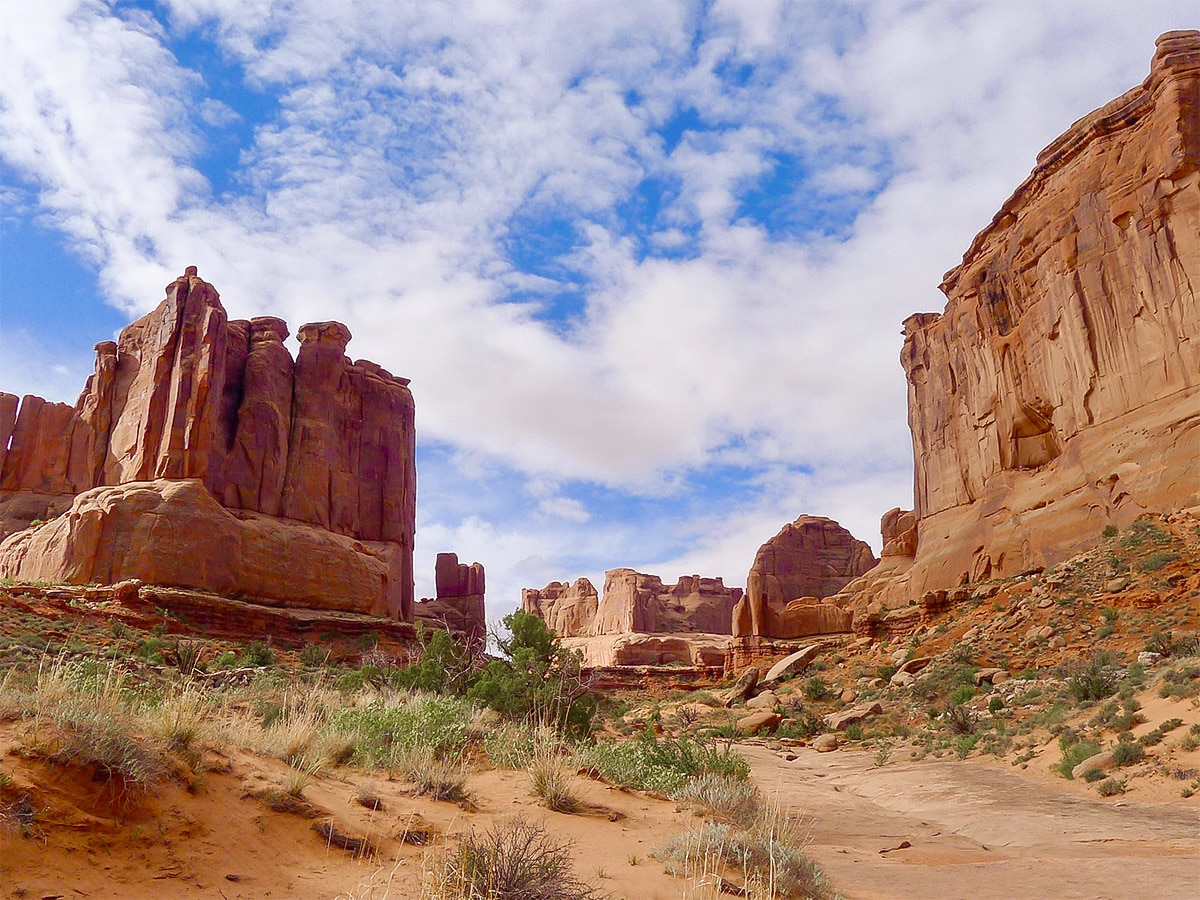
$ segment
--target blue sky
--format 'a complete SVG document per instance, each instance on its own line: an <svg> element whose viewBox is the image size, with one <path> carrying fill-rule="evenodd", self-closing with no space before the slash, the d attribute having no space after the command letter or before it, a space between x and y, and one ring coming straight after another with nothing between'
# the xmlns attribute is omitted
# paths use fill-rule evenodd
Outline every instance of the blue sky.
<svg viewBox="0 0 1200 900"><path fill-rule="evenodd" d="M898 333L907 314L942 308L936 285L1031 167L1038 150L1079 117L1144 79L1158 33L1198 25L1194 2L823 2L623 0L476 3L213 0L114 3L43 0L0 3L0 389L73 401L91 367L91 347L158 303L166 284L191 263L219 289L231 316L280 315L291 324L338 318L356 335L349 350L412 379L419 426L418 593L431 594L434 553L449 549L487 566L491 614L512 610L522 588L628 566L663 575L718 575L739 586L759 544L800 513L833 516L879 550L878 517L911 501L911 461Z"/></svg>

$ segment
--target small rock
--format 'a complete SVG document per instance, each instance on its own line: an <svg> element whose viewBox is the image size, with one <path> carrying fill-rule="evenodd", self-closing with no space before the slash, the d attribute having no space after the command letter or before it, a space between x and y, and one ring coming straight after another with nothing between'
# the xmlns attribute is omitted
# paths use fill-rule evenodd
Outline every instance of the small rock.
<svg viewBox="0 0 1200 900"><path fill-rule="evenodd" d="M885 681L881 678L875 677L867 680L865 686L867 689L875 689L885 686Z"/></svg>
<svg viewBox="0 0 1200 900"><path fill-rule="evenodd" d="M821 734L813 740L812 747L818 752L828 752L836 750L839 745L838 737L834 734Z"/></svg>
<svg viewBox="0 0 1200 900"><path fill-rule="evenodd" d="M898 672L889 679L891 684L898 687L906 687L912 685L916 680L915 676L908 672Z"/></svg>
<svg viewBox="0 0 1200 900"><path fill-rule="evenodd" d="M772 690L768 690L746 701L745 706L749 709L772 709L780 702L778 697Z"/></svg>
<svg viewBox="0 0 1200 900"><path fill-rule="evenodd" d="M1109 580L1104 587L1107 593L1118 593L1126 589L1130 583L1130 579L1123 577L1120 577Z"/></svg>
<svg viewBox="0 0 1200 900"><path fill-rule="evenodd" d="M1002 670L994 674L991 679L993 685L999 685L1010 680L1011 676L1009 672Z"/></svg>
<svg viewBox="0 0 1200 900"><path fill-rule="evenodd" d="M747 735L754 735L765 729L773 733L783 719L779 714L769 710L761 710L738 720L736 726L739 733Z"/></svg>
<svg viewBox="0 0 1200 900"><path fill-rule="evenodd" d="M841 692L840 700L845 703L854 703L858 695L852 688L847 688Z"/></svg>
<svg viewBox="0 0 1200 900"><path fill-rule="evenodd" d="M985 681L994 683L993 678L1003 670L993 667L980 669L973 675L973 681L976 686L981 686Z"/></svg>
<svg viewBox="0 0 1200 900"><path fill-rule="evenodd" d="M1066 639L1060 635L1056 635L1048 641L1048 647L1051 649L1061 649L1066 646Z"/></svg>
<svg viewBox="0 0 1200 900"><path fill-rule="evenodd" d="M1141 651L1137 657L1137 662L1144 666L1154 665L1160 662L1163 658L1161 654L1151 651Z"/></svg>
<svg viewBox="0 0 1200 900"><path fill-rule="evenodd" d="M973 626L962 635L962 640L966 642L974 641L980 637L981 632L979 626Z"/></svg>
<svg viewBox="0 0 1200 900"><path fill-rule="evenodd" d="M1049 608L1054 605L1054 600L1051 596L1046 596L1039 601L1037 605L1041 609L1045 609Z"/></svg>
<svg viewBox="0 0 1200 900"><path fill-rule="evenodd" d="M905 649L902 649L895 651L891 654L890 659L893 665L899 666L905 662L909 652Z"/></svg>

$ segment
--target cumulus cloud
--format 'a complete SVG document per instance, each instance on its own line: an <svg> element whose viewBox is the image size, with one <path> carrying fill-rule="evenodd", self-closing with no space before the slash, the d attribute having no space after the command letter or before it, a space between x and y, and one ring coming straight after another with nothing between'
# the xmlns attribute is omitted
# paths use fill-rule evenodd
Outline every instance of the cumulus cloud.
<svg viewBox="0 0 1200 900"><path fill-rule="evenodd" d="M421 561L446 548L487 563L491 582L512 603L517 581L570 564L589 574L619 564L689 568L739 584L756 545L802 511L834 516L874 543L879 514L912 498L898 323L912 311L941 308L935 285L1032 165L1036 152L1073 120L1143 78L1156 34L1189 20L1190 3L652 3L328 3L321 0L174 0L164 18L88 0L5 5L0 24L0 157L38 191L38 206L96 268L106 299L131 315L149 310L184 264L198 264L236 316L273 313L298 323L338 317L356 334L350 351L412 378L422 439L448 450L422 470ZM244 108L190 66L181 41L205 42L269 110ZM226 172L236 189L216 193L202 158L213 130L239 128L246 140ZM654 514L591 502L596 489L657 501ZM699 487L733 468L725 494ZM448 484L486 505L473 513Z"/></svg>

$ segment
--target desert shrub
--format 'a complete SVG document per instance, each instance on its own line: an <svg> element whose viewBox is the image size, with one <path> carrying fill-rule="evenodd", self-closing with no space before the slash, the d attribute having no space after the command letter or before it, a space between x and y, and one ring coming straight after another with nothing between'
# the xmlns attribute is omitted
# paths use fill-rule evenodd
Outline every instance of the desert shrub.
<svg viewBox="0 0 1200 900"><path fill-rule="evenodd" d="M1185 698L1200 695L1200 666L1194 665L1183 665L1164 671L1161 676L1162 682L1159 692L1159 697L1166 697Z"/></svg>
<svg viewBox="0 0 1200 900"><path fill-rule="evenodd" d="M194 744L207 730L204 699L200 691L193 688L184 688L165 697L153 713L152 719L155 729L168 746L180 753L190 753Z"/></svg>
<svg viewBox="0 0 1200 900"><path fill-rule="evenodd" d="M1079 703L1092 702L1104 699L1116 693L1119 683L1119 678L1112 661L1111 653L1102 652L1093 656L1085 665L1072 667L1066 681L1068 693Z"/></svg>
<svg viewBox="0 0 1200 900"><path fill-rule="evenodd" d="M580 655L563 649L553 631L549 630L541 618L518 610L502 620L510 635L496 639L504 659L490 661L466 692L468 697L513 719L531 724L545 724L573 737L585 737L590 733L597 702L582 674Z"/></svg>
<svg viewBox="0 0 1200 900"><path fill-rule="evenodd" d="M1090 768L1084 772L1082 777L1085 782L1090 784L1104 779L1106 775L1102 768Z"/></svg>
<svg viewBox="0 0 1200 900"><path fill-rule="evenodd" d="M1163 722L1150 732L1138 738L1138 743L1142 746L1148 747L1157 745L1162 741L1166 734L1182 725L1183 721L1179 718L1173 718Z"/></svg>
<svg viewBox="0 0 1200 900"><path fill-rule="evenodd" d="M427 749L438 759L456 755L466 743L473 706L460 698L415 694L389 700L380 699L361 707L339 709L330 719L330 729L335 732L353 735L356 742L355 759L365 766L394 766L399 754L411 749Z"/></svg>
<svg viewBox="0 0 1200 900"><path fill-rule="evenodd" d="M394 670L389 678L393 687L423 691L429 693L466 694L472 667L471 655L465 646L457 642L445 630L436 630L425 644L419 661L412 665Z"/></svg>
<svg viewBox="0 0 1200 900"><path fill-rule="evenodd" d="M1125 793L1126 781L1110 777L1105 780L1100 782L1097 786L1097 791L1101 796L1107 797Z"/></svg>
<svg viewBox="0 0 1200 900"><path fill-rule="evenodd" d="M980 741L981 736L978 734L963 734L956 739L954 745L954 751L957 758L961 759L965 759Z"/></svg>
<svg viewBox="0 0 1200 900"><path fill-rule="evenodd" d="M599 742L580 751L580 762L593 767L608 781L628 787L670 794L681 786L689 777L706 773L741 779L749 777L749 767L745 760L728 746L719 750L715 745L687 736L660 739L648 728L633 740L618 742Z"/></svg>
<svg viewBox="0 0 1200 900"><path fill-rule="evenodd" d="M776 729L775 738L789 738L808 739L824 731L826 726L822 717L811 709L791 707L789 711L791 715ZM733 737L732 733L728 736Z"/></svg>
<svg viewBox="0 0 1200 900"><path fill-rule="evenodd" d="M233 651L226 650L218 655L213 662L214 668L218 670L230 669L236 666L238 661L237 656Z"/></svg>
<svg viewBox="0 0 1200 900"><path fill-rule="evenodd" d="M526 726L508 723L490 730L483 740L483 749L489 761L495 768L506 769L524 769L533 758L539 744L539 738L536 730Z"/></svg>
<svg viewBox="0 0 1200 900"><path fill-rule="evenodd" d="M680 876L708 880L728 867L740 873L747 885L758 886L770 896L786 897L825 898L832 895L831 888L820 870L801 850L801 842L774 830L778 820L763 816L754 828L744 829L724 824L709 824L677 836L664 846L653 851L652 855L662 861L667 872Z"/></svg>
<svg viewBox="0 0 1200 900"><path fill-rule="evenodd" d="M1144 758L1145 754L1143 746L1139 743L1124 741L1120 741L1113 749L1113 754L1114 764L1119 767L1140 761Z"/></svg>
<svg viewBox="0 0 1200 900"><path fill-rule="evenodd" d="M978 724L978 716L967 708L960 705L953 705L947 709L944 718L951 732L960 735L968 735L974 732Z"/></svg>
<svg viewBox="0 0 1200 900"><path fill-rule="evenodd" d="M753 824L759 812L761 800L757 787L748 779L739 779L710 773L689 778L671 794L673 800L698 809L708 817L732 824L747 826Z"/></svg>
<svg viewBox="0 0 1200 900"><path fill-rule="evenodd" d="M1174 552L1156 552L1151 554L1139 563L1137 567L1139 572L1146 573L1154 572L1179 559L1181 554Z"/></svg>
<svg viewBox="0 0 1200 900"><path fill-rule="evenodd" d="M274 665L275 661L274 653L269 645L261 641L251 641L245 648L241 656L240 665L247 667L264 667Z"/></svg>
<svg viewBox="0 0 1200 900"><path fill-rule="evenodd" d="M1060 735L1059 742L1062 753L1062 759L1051 768L1068 780L1073 779L1073 770L1078 764L1100 752L1100 744L1090 740L1081 740L1068 729Z"/></svg>
<svg viewBox="0 0 1200 900"><path fill-rule="evenodd" d="M961 685L952 691L949 698L949 702L955 706L960 706L970 701L975 695L975 689L973 685L965 684L967 685Z"/></svg>
<svg viewBox="0 0 1200 900"><path fill-rule="evenodd" d="M812 702L819 702L827 699L832 696L832 691L827 683L819 676L813 676L805 681L802 689L805 698Z"/></svg>
<svg viewBox="0 0 1200 900"><path fill-rule="evenodd" d="M994 715L998 714L1002 710L1004 709L1004 701L1002 697L998 696L993 696L988 703L988 711Z"/></svg>
<svg viewBox="0 0 1200 900"><path fill-rule="evenodd" d="M518 818L509 822L497 824L479 837L473 830L460 839L457 851L448 855L439 870L432 874L435 883L427 886L427 894L438 900L599 900L601 893L577 879L572 870L571 843L550 837L542 825Z"/></svg>
<svg viewBox="0 0 1200 900"><path fill-rule="evenodd" d="M466 788L468 773L463 761L440 758L429 746L407 746L394 755L394 765L403 777L414 785L417 795L426 796L434 800L443 800L459 803L466 802L470 798Z"/></svg>
<svg viewBox="0 0 1200 900"><path fill-rule="evenodd" d="M124 674L119 669L90 662L69 664L61 659L44 665L38 674L35 691L27 700L31 726L27 739L30 751L44 755L55 761L82 767L93 766L107 780L119 782L124 787L146 790L166 772L166 757L156 743L141 734L133 706L137 699L126 687Z"/></svg>
<svg viewBox="0 0 1200 900"><path fill-rule="evenodd" d="M1101 533L1101 536L1106 539L1114 538L1119 534L1119 530L1114 524L1109 524L1104 527Z"/></svg>
<svg viewBox="0 0 1200 900"><path fill-rule="evenodd" d="M573 778L573 771L569 769L562 757L552 751L542 749L534 754L528 765L527 771L530 781L530 791L549 809L565 813L576 813L582 807L582 802L574 787Z"/></svg>

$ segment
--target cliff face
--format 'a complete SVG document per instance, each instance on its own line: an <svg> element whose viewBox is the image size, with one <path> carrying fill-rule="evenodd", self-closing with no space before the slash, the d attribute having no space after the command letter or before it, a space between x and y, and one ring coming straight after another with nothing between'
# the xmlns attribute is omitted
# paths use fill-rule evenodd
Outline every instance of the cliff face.
<svg viewBox="0 0 1200 900"><path fill-rule="evenodd" d="M346 358L349 330L335 321L306 325L299 330L300 352L294 363L282 341L289 335L284 321L268 317L229 322L216 290L191 269L167 288L166 298L156 310L125 328L117 341L98 344L95 370L74 407L27 396L18 405L14 396L0 393L0 398L0 497L0 516L7 532L62 511L75 496L99 487L192 479L203 484L215 500L245 521L257 514L284 519L352 540L330 543L354 554L354 540L379 544L365 552L372 559L386 557L384 584L352 601L358 609L412 619L412 551L415 522L415 433L413 400L405 379L395 378L375 364ZM298 574L279 565L273 576L254 578L255 596L274 600L300 594L320 605L343 608L327 577L316 594L286 583ZM22 553L0 551L0 567L21 578L20 567L37 567L26 535ZM200 589L229 590L227 585L192 584ZM205 536L193 535L198 559ZM233 591L250 590L238 581Z"/></svg>
<svg viewBox="0 0 1200 900"><path fill-rule="evenodd" d="M1200 31L1162 35L1146 82L1076 123L1038 156L1037 166L941 284L948 301L942 314L918 314L906 320L902 361L909 384L909 415L915 459L915 563L888 593L892 599L1055 563L1089 542L1109 523L1123 526L1143 511L1200 505L1200 134Z"/></svg>

